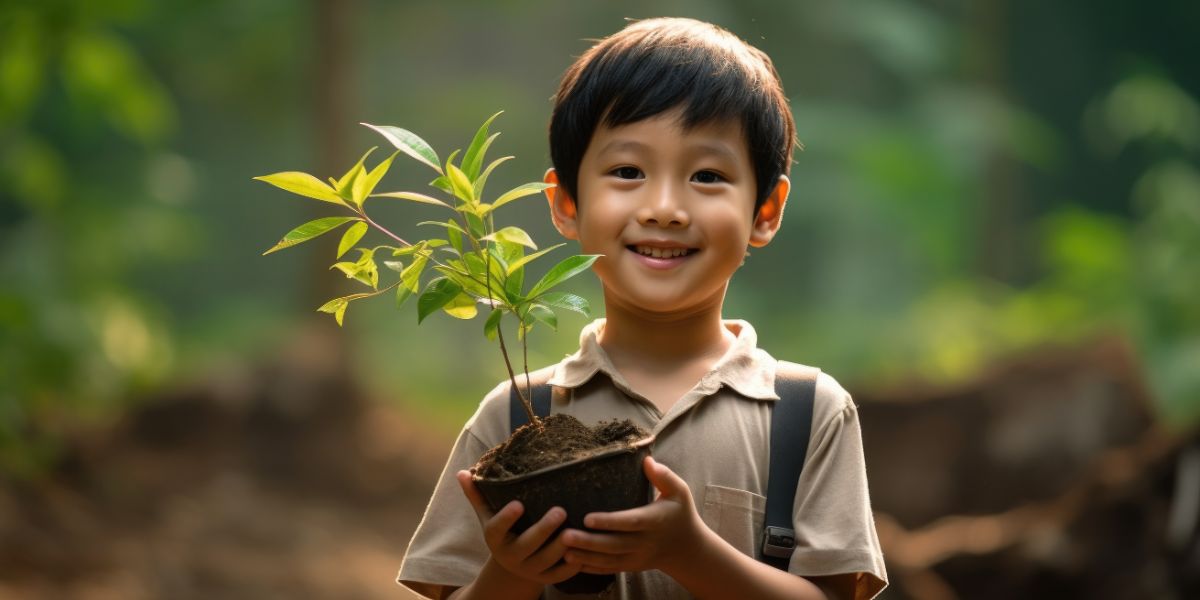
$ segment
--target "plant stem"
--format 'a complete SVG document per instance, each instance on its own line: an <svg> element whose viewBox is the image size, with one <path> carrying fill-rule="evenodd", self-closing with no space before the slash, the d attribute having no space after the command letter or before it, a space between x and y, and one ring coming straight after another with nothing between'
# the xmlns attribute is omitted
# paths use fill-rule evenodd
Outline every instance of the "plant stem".
<svg viewBox="0 0 1200 600"><path fill-rule="evenodd" d="M498 323L496 330L501 350L510 379L511 384L517 392L530 423L541 429L541 421L533 411L530 396L531 392L527 364L527 358L525 367L526 385L523 392L517 382L503 337L502 328ZM490 268L491 252L483 251L484 257L485 285L490 299L494 296L491 281L492 281ZM478 253L479 247L473 236L469 236ZM522 345L524 350L527 345L522 337ZM494 226L489 218L489 226ZM498 310L493 305L493 310Z"/></svg>
<svg viewBox="0 0 1200 600"><path fill-rule="evenodd" d="M375 227L385 234L399 242L405 246L411 246L414 245L410 243L391 232L374 221L366 214L364 210L360 210L359 213L369 224Z"/></svg>
<svg viewBox="0 0 1200 600"><path fill-rule="evenodd" d="M410 247L414 245L410 243L391 232L370 218L365 212L365 210L359 210L358 212L368 223L393 239L406 246ZM448 266L435 258L432 251L426 251L428 252L421 254L436 265L444 268L453 270L471 279L477 283L484 283L472 277L470 273L461 271ZM491 289L489 285L485 284L490 294ZM468 235L473 241L473 237Z"/></svg>

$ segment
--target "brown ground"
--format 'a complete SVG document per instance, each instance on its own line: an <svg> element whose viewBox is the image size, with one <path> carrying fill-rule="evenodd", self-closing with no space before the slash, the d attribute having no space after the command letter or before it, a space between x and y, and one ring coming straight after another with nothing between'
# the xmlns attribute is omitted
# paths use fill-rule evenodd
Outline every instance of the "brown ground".
<svg viewBox="0 0 1200 600"><path fill-rule="evenodd" d="M345 391L345 384L317 374L273 367L260 370L231 391L209 383L155 398L114 428L89 432L71 441L62 462L39 481L0 480L0 599L281 598L414 598L392 581L451 442L446 432L432 432L388 410L370 406Z"/></svg>

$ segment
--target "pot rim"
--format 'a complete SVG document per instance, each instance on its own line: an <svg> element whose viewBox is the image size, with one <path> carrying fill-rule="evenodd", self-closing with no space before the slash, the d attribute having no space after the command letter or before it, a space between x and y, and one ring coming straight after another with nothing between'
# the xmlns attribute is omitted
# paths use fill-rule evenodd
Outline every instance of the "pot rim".
<svg viewBox="0 0 1200 600"><path fill-rule="evenodd" d="M630 453L635 452L652 443L656 437L654 433L635 441L626 446L615 446L604 451L580 457L567 462L560 463L522 474L503 478L485 478L476 473L472 473L472 482L483 482L490 484L506 484L519 482L526 479L530 479L546 473L596 459L624 453Z"/></svg>

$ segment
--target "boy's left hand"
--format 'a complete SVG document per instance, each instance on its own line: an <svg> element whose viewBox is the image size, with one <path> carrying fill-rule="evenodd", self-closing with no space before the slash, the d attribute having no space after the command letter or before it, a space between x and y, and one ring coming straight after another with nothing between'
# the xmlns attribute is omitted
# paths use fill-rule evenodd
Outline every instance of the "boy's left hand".
<svg viewBox="0 0 1200 600"><path fill-rule="evenodd" d="M625 571L641 571L651 569L670 571L700 537L705 526L696 511L690 490L685 481L665 466L647 456L643 466L648 479L658 492L656 499L646 506L618 512L588 513L583 522L589 528L602 531L565 530L560 537L568 549L563 557L568 563L583 564L582 572L596 574L613 574Z"/></svg>

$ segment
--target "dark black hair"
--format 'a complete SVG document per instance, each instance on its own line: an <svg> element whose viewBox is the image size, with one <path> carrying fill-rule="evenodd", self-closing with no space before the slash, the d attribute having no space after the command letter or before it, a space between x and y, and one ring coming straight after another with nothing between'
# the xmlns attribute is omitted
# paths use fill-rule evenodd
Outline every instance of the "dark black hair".
<svg viewBox="0 0 1200 600"><path fill-rule="evenodd" d="M632 123L682 107L682 126L686 129L711 122L729 120L740 124L755 171L756 187L755 214L774 188L780 176L788 173L796 140L793 117L780 80L769 57L726 30L711 24L684 18L660 18L637 21L595 44L566 70L555 96L549 131L551 159L562 188L572 199L577 199L579 167L596 128L602 124L610 128Z"/></svg>

